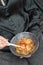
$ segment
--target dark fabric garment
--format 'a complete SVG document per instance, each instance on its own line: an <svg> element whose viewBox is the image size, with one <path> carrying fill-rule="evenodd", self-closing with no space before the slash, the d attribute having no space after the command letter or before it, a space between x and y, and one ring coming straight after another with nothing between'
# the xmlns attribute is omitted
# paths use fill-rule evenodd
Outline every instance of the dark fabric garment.
<svg viewBox="0 0 43 65"><path fill-rule="evenodd" d="M3 6L0 0L0 35L1 35L9 40L9 43L13 36L15 36L17 33L23 32L23 31L28 31L28 32L31 32L34 33L37 37L40 43L42 43L42 42L40 42L41 39L41 35L42 35L42 28L43 26L40 21L42 21L43 18L42 17L43 14L42 14L42 11L40 10L40 8L38 8L38 6L34 2L33 0L7 0L7 3L6 0L4 0L6 4L6 6ZM0 59L0 65L13 65L14 63L15 65L29 65L29 61L25 59L21 59L13 55L12 53L10 52L9 47L7 47L3 49L0 51L0 57L1 59ZM34 55L34 58L32 58L32 59L30 58L30 62L31 62L31 60L33 60L31 65L34 64L35 65L36 63L39 62L40 64L37 65L43 65L42 63L40 63L39 57L35 57L35 55ZM33 61L34 61L34 59L36 60L37 58L39 61L38 61L34 63ZM40 58L43 58L43 56L42 55L43 53L40 55ZM41 51L39 51L39 54ZM37 52L36 55L37 55ZM41 26L42 25L42 27ZM39 48L41 48L39 47ZM9 52L8 52L9 51ZM41 56L42 56L42 57ZM6 61L6 62L5 62Z"/></svg>
<svg viewBox="0 0 43 65"><path fill-rule="evenodd" d="M38 50L34 53L30 59L27 60L29 60L31 64L29 65L43 65L43 35L41 35L40 40L40 44Z"/></svg>
<svg viewBox="0 0 43 65"><path fill-rule="evenodd" d="M27 61L26 63L26 59L20 59L20 58L15 56L11 53L5 52L7 53L3 52L0 52L0 65L29 65Z"/></svg>
<svg viewBox="0 0 43 65"><path fill-rule="evenodd" d="M34 0L35 4L41 9L42 12L43 10L43 0Z"/></svg>

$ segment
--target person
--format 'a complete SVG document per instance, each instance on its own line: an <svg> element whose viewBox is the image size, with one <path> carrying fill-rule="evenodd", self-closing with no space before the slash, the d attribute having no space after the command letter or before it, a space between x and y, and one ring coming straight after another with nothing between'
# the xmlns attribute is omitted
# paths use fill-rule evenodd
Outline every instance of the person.
<svg viewBox="0 0 43 65"><path fill-rule="evenodd" d="M7 52L4 51L9 51L9 47L7 47L7 43L10 42L14 35L15 36L18 33L26 31L34 33L37 36L38 40L40 40L40 37L42 33L40 29L40 15L42 12L40 10L34 2L33 0L31 0L29 1L29 0L0 0L0 51L2 51L0 52L0 57L2 57L3 58L3 56L1 56L2 55L2 53L5 54L5 57L4 57L6 59L6 56L8 57L9 59L8 59L9 61L6 62L4 61L4 63L3 62L0 65L4 65L5 63L6 65L13 65L14 62L15 65L21 65L22 64L22 65L28 65L28 63L26 59L23 59L23 60L19 59L18 57L14 56L14 59L12 55L11 56L9 54L12 54L10 52L8 52L9 54L8 54L9 56L6 55ZM9 61L11 61L9 64ZM12 60L10 58L12 58ZM8 64L6 64L7 62ZM3 52L1 53L1 52ZM15 60L13 61L13 60ZM18 62L16 63L16 62ZM22 62L20 63L20 62ZM32 3L32 4L31 4ZM9 58L10 57L10 58ZM18 58L18 59L17 58ZM10 60L9 59L10 59ZM12 63L11 63L12 62ZM11 63L11 64L10 63Z"/></svg>

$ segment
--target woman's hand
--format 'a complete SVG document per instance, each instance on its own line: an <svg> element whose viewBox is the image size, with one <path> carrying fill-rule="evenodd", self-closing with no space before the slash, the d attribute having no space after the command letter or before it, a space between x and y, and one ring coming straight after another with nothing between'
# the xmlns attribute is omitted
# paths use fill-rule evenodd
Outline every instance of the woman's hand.
<svg viewBox="0 0 43 65"><path fill-rule="evenodd" d="M7 46L8 42L9 41L2 36L0 36L0 49L2 49Z"/></svg>

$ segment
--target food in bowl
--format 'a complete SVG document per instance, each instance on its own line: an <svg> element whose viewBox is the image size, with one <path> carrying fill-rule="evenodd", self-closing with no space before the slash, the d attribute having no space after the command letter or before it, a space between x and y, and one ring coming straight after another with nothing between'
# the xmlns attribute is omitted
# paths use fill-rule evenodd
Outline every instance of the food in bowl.
<svg viewBox="0 0 43 65"><path fill-rule="evenodd" d="M34 51L35 47L35 43L34 42L31 38L23 38L20 40L18 40L17 45L24 47L25 48L16 47L16 53L20 54L21 55L26 55L30 54Z"/></svg>

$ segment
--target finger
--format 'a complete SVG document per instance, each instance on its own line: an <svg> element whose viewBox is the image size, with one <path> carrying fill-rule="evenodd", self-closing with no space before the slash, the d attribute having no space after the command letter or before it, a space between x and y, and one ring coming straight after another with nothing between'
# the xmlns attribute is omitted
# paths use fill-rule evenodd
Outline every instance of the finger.
<svg viewBox="0 0 43 65"><path fill-rule="evenodd" d="M7 39L2 36L0 36L0 40L3 41L7 42L9 40Z"/></svg>
<svg viewBox="0 0 43 65"><path fill-rule="evenodd" d="M0 43L1 45L1 41L0 39Z"/></svg>

